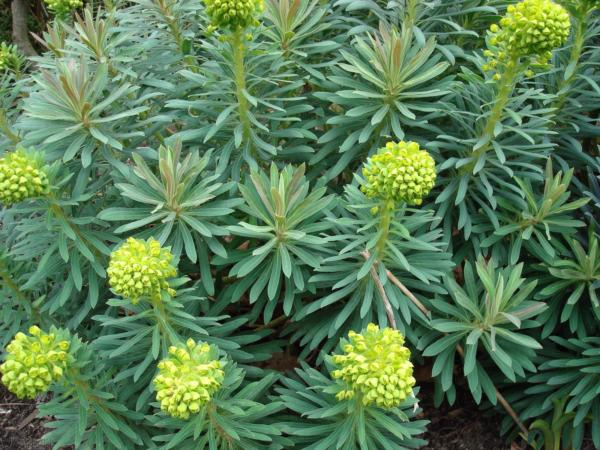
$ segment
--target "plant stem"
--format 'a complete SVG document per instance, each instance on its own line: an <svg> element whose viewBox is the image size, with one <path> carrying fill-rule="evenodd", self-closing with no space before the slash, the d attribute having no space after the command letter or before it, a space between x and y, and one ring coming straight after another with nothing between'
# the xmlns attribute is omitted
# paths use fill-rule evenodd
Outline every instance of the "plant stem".
<svg viewBox="0 0 600 450"><path fill-rule="evenodd" d="M235 80L236 96L238 104L238 113L240 122L242 126L242 132L243 142L249 146L251 141L251 123L248 115L249 109L248 100L245 95L246 87L246 78L244 62L244 57L245 51L243 29L238 29L231 34L230 43L232 48L233 60L233 68Z"/></svg>
<svg viewBox="0 0 600 450"><path fill-rule="evenodd" d="M500 392L496 387L495 389L496 393L496 397L498 401L513 420L517 425L526 438L528 434L528 430L520 420L518 416L506 399ZM464 361L465 355L464 350L460 344L457 344L456 347L457 352L461 357Z"/></svg>
<svg viewBox="0 0 600 450"><path fill-rule="evenodd" d="M5 110L0 108L0 131L4 133L11 141L15 145L20 142L21 138L12 131L8 123L8 119L7 119Z"/></svg>
<svg viewBox="0 0 600 450"><path fill-rule="evenodd" d="M163 344L163 348L166 349L171 345L177 344L171 338L172 335L176 334L172 328L169 323L168 316L165 306L162 299L152 299L151 304L153 308L155 319L160 331L161 339Z"/></svg>
<svg viewBox="0 0 600 450"><path fill-rule="evenodd" d="M557 87L557 97L553 103L552 107L555 108L554 112L554 116L557 116L567 100L569 96L569 92L576 77L577 73L577 69L576 69L582 54L585 42L585 36L588 25L588 13L584 13L575 19L575 30L573 42L567 67L573 67L570 75L566 78L562 78Z"/></svg>
<svg viewBox="0 0 600 450"><path fill-rule="evenodd" d="M480 137L486 139L485 143L472 152L473 161L472 165L474 165L480 156L490 149L492 141L494 137L494 131L497 124L502 118L503 111L509 100L515 86L517 78L520 73L518 62L513 59L507 63L506 69L503 74L499 82L499 88L489 115Z"/></svg>
<svg viewBox="0 0 600 450"><path fill-rule="evenodd" d="M384 256L385 248L389 234L392 219L394 215L395 209L395 203L391 200L387 200L382 203L380 214L379 230L380 236L375 246L375 253L377 261L381 261L383 256Z"/></svg>
<svg viewBox="0 0 600 450"><path fill-rule="evenodd" d="M17 298L22 305L25 310L31 315L31 319L33 323L41 325L41 317L39 309L19 287L10 274L5 268L3 263L0 263L0 277L6 286L8 286L15 294Z"/></svg>

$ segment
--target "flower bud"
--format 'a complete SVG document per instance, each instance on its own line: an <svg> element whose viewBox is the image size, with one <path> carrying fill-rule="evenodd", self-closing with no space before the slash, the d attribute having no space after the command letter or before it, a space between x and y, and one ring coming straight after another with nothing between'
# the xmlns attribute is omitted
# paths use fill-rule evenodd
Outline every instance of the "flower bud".
<svg viewBox="0 0 600 450"><path fill-rule="evenodd" d="M376 154L367 159L362 171L366 183L361 188L367 197L396 202L405 202L410 205L420 205L424 197L430 192L434 185L436 177L435 168L435 162L428 152L421 150L418 143L402 141L398 143L390 142Z"/></svg>
<svg viewBox="0 0 600 450"><path fill-rule="evenodd" d="M156 391L156 399L160 402L162 410L169 415L186 420L193 414L198 413L203 406L210 401L214 393L220 389L224 378L224 373L221 363L218 359L218 349L205 343L194 343L193 346L189 339L186 344L175 347L172 352L169 348L170 356L158 363L158 374L153 381Z"/></svg>
<svg viewBox="0 0 600 450"><path fill-rule="evenodd" d="M139 240L131 237L116 250L111 253L109 265L107 272L109 276L109 283L114 292L130 300L135 304L142 298L149 298L153 300L160 300L162 290L168 291L170 295L175 295L175 291L169 287L168 279L177 275L177 269L171 264L173 257L169 250L161 247L159 242L152 238L148 240Z"/></svg>
<svg viewBox="0 0 600 450"><path fill-rule="evenodd" d="M490 44L498 48L489 50L485 55L489 57L488 67L494 68L493 62L500 63L525 57L530 58L538 64L543 64L551 58L551 51L562 46L566 41L570 32L570 16L564 7L550 0L525 0L517 4L509 6L506 14L500 21L499 25L495 24L490 27L491 34Z"/></svg>
<svg viewBox="0 0 600 450"><path fill-rule="evenodd" d="M209 33L217 28L234 30L243 29L251 25L257 25L258 23L256 16L263 10L264 6L263 0L230 0L226 1L216 0L203 0L206 7L206 12L213 24L209 27Z"/></svg>
<svg viewBox="0 0 600 450"><path fill-rule="evenodd" d="M83 6L83 0L44 0L49 9L57 16L64 16L68 14L72 11Z"/></svg>
<svg viewBox="0 0 600 450"><path fill-rule="evenodd" d="M40 154L29 152L22 148L18 148L16 151L5 154L0 160L0 203L9 206L27 199L38 197L49 193L49 184L46 171L47 169Z"/></svg>
<svg viewBox="0 0 600 450"><path fill-rule="evenodd" d="M4 41L0 45L0 73L1 73L7 70L13 70L19 67L21 63L21 59L17 50L16 46L12 45L7 45Z"/></svg>
<svg viewBox="0 0 600 450"><path fill-rule="evenodd" d="M393 408L398 406L412 393L412 389L416 382L412 375L413 366L409 359L410 351L404 345L404 338L399 331L388 328L381 330L374 324L369 324L366 330L359 334L349 335L349 341L342 340L343 354L333 356L333 361L337 367L331 374L332 378L337 379L344 385L344 389L337 394L338 400L350 399L357 395L361 397L363 404L367 406L373 404L383 408Z"/></svg>
<svg viewBox="0 0 600 450"><path fill-rule="evenodd" d="M2 382L7 388L11 392L21 399L26 398L33 399L39 394L47 392L50 385L61 379L70 361L65 352L60 350L68 350L70 346L70 341L63 339L59 343L41 330L36 326L32 326L29 330L31 337L19 332L6 348L7 352L6 360L0 367L2 374ZM58 360L53 357L58 351L65 356ZM67 332L59 330L63 338L69 338Z"/></svg>

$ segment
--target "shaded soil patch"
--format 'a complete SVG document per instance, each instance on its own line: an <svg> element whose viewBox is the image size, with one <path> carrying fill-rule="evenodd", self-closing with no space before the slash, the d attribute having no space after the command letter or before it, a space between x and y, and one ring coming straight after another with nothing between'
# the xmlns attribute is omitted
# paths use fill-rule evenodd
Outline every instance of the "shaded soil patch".
<svg viewBox="0 0 600 450"><path fill-rule="evenodd" d="M43 425L43 420L35 418L37 413L35 401L24 400L20 400L7 391L1 383L0 386L0 449L5 450L46 450L52 448L39 442L39 440L45 432Z"/></svg>
<svg viewBox="0 0 600 450"><path fill-rule="evenodd" d="M489 415L482 412L474 402L468 392L463 391L458 385L457 399L453 407L443 403L438 409L433 405L433 385L423 385L419 394L420 404L423 410L422 417L430 421L424 437L429 443L422 450L511 450L511 444L506 442L500 435L500 424L503 417L499 415ZM514 446L515 450L521 447Z"/></svg>

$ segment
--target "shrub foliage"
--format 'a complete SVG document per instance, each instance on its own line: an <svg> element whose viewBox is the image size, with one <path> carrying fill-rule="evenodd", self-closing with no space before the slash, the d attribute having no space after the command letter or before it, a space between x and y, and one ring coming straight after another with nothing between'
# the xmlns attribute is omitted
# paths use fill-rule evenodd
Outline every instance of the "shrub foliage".
<svg viewBox="0 0 600 450"><path fill-rule="evenodd" d="M595 0L441 0L437 1L197 0L112 0L83 7L80 0L45 0L56 17L40 39L47 51L27 61L11 45L0 46L0 340L4 348L1 381L21 399L48 393L38 410L48 418L45 439L57 449L72 445L79 449L418 449L428 422L419 417L419 385L430 381L412 374L415 365L430 367L436 403L454 403L459 385L465 386L479 405L505 413L504 431L510 438L519 434L536 448L581 448L587 439L600 449L600 300L598 108L600 101L599 1ZM287 371L274 371L282 354L293 360Z"/></svg>

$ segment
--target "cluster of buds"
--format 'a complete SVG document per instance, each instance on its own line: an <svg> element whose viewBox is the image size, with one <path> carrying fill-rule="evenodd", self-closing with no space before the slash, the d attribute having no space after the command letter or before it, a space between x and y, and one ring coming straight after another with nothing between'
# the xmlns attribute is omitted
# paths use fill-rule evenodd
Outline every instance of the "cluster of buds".
<svg viewBox="0 0 600 450"><path fill-rule="evenodd" d="M172 264L173 256L169 250L161 247L160 243L152 237L148 240L139 240L131 237L116 250L111 253L109 265L107 272L109 276L109 283L115 293L129 299L135 304L142 298L148 298L152 300L160 300L163 289L171 295L175 296L175 291L169 287L168 279L177 275L177 270Z"/></svg>
<svg viewBox="0 0 600 450"><path fill-rule="evenodd" d="M211 21L211 25L208 31L210 32L216 29L229 29L234 31L239 29L243 29L251 25L255 26L258 25L257 15L264 10L264 5L263 0L204 0L206 7L206 12Z"/></svg>
<svg viewBox="0 0 600 450"><path fill-rule="evenodd" d="M370 405L374 403L378 406L384 408L393 408L398 406L412 393L412 389L415 383L409 349L404 346L404 338L399 331L388 328L380 330L378 326L371 323L361 335L350 330L348 337L349 341L343 339L341 343L343 354L333 356L333 361L338 368L330 373L333 378L343 381L345 389L340 391L336 396L338 400L352 399L356 396L360 397L364 405Z"/></svg>
<svg viewBox="0 0 600 450"><path fill-rule="evenodd" d="M163 411L171 416L185 420L189 418L191 414L197 414L204 405L210 401L214 393L220 389L224 379L224 373L221 362L218 358L218 349L206 343L196 342L192 339L188 339L186 345L174 346L169 348L169 357L159 362L158 367L158 374L153 380L156 390L156 397L160 404Z"/></svg>
<svg viewBox="0 0 600 450"><path fill-rule="evenodd" d="M505 16L501 19L499 24L493 24L490 29L491 35L489 42L490 48L483 53L488 57L488 62L484 66L484 70L496 70L495 79L501 79L500 72L517 65L521 59L526 58L526 63L532 67L545 67L552 56L552 51L564 44L570 33L570 16L564 7L549 0L525 0L515 5L510 5Z"/></svg>
<svg viewBox="0 0 600 450"><path fill-rule="evenodd" d="M49 182L42 156L20 148L15 151L8 153L2 158L0 158L0 203L9 206L24 200L41 196L49 193Z"/></svg>
<svg viewBox="0 0 600 450"><path fill-rule="evenodd" d="M70 362L71 357L68 353L70 346L70 337L66 331L53 329L47 334L43 332L36 326L32 326L29 330L30 337L22 332L18 332L6 348L7 352L6 360L0 367L2 374L2 383L19 398L26 398L33 399L39 394L47 392L51 384L60 380Z"/></svg>
<svg viewBox="0 0 600 450"><path fill-rule="evenodd" d="M426 150L420 150L419 143L402 141L398 143L389 142L374 155L368 159L363 168L362 172L366 182L360 189L370 198L377 198L387 201L399 202L403 201L410 205L420 205L423 199L433 188L436 179L435 162Z"/></svg>
<svg viewBox="0 0 600 450"><path fill-rule="evenodd" d="M12 45L7 45L4 41L0 45L0 72L17 69L21 64L21 59L17 50L16 46Z"/></svg>
<svg viewBox="0 0 600 450"><path fill-rule="evenodd" d="M57 16L63 16L68 15L72 11L83 6L83 0L44 0L49 9Z"/></svg>

